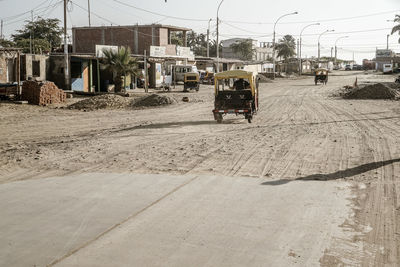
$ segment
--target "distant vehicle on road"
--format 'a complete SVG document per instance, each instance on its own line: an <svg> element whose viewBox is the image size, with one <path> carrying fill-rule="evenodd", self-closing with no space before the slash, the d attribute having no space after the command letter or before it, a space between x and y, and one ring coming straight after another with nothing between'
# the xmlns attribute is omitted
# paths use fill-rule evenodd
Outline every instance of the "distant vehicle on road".
<svg viewBox="0 0 400 267"><path fill-rule="evenodd" d="M389 74L393 73L393 65L391 64L383 64L383 73L385 74Z"/></svg>
<svg viewBox="0 0 400 267"><path fill-rule="evenodd" d="M352 70L352 66L349 64L348 63L345 67L345 70L348 71Z"/></svg>
<svg viewBox="0 0 400 267"><path fill-rule="evenodd" d="M327 84L328 80L328 69L319 68L321 69L315 69L315 85L317 85L319 81L320 82L324 84Z"/></svg>
<svg viewBox="0 0 400 267"><path fill-rule="evenodd" d="M172 70L173 82L175 84L179 82L184 82L184 79L185 73L196 72L197 72L197 70L196 66L190 65L174 65L176 66L172 66Z"/></svg>
<svg viewBox="0 0 400 267"><path fill-rule="evenodd" d="M353 70L363 70L363 69L362 65L354 64L353 66Z"/></svg>
<svg viewBox="0 0 400 267"><path fill-rule="evenodd" d="M184 92L188 92L188 90L193 89L194 89L197 91L199 91L200 84L199 77L199 73L197 72L188 72L190 73L185 73L184 78Z"/></svg>

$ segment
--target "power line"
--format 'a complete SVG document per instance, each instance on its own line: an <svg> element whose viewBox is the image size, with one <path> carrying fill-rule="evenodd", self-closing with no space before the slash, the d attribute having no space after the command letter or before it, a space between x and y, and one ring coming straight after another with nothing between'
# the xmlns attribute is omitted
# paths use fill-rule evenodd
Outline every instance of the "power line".
<svg viewBox="0 0 400 267"><path fill-rule="evenodd" d="M26 14L30 14L32 10L33 11L34 11L38 9L40 9L38 8L50 0L46 0L42 2L41 3L30 10L25 12L21 13L11 16L2 18L4 20L2 21L13 20ZM41 9L43 9L42 7Z"/></svg>
<svg viewBox="0 0 400 267"><path fill-rule="evenodd" d="M113 0L113 1L125 6L133 8L144 12L159 16L173 19L189 21L199 21L208 22L209 19L201 19L187 18L172 16L167 15L155 12L141 8L134 6L130 4L128 4L118 0Z"/></svg>
<svg viewBox="0 0 400 267"><path fill-rule="evenodd" d="M391 11L387 11L362 15L349 17L334 18L330 19L325 19L309 21L304 21L286 22L282 22L279 24L295 24L324 22L338 21L342 21L356 19L381 15L395 13L400 11L400 10L393 10ZM245 24L266 25L272 25L275 23L273 22L249 22L243 21L227 20L223 20L230 23Z"/></svg>

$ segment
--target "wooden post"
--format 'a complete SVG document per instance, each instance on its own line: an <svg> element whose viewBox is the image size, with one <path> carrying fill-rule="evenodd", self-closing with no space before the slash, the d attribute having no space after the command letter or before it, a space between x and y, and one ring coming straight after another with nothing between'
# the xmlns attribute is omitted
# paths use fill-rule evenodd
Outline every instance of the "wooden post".
<svg viewBox="0 0 400 267"><path fill-rule="evenodd" d="M144 87L146 93L148 93L148 74L147 63L147 59L146 50L144 50L144 71L145 69L144 74L145 77L144 82L145 82Z"/></svg>
<svg viewBox="0 0 400 267"><path fill-rule="evenodd" d="M20 83L21 83L20 74L20 51L17 51L16 68L17 68L16 71L17 90L18 94L18 98L21 99L21 95L22 95Z"/></svg>

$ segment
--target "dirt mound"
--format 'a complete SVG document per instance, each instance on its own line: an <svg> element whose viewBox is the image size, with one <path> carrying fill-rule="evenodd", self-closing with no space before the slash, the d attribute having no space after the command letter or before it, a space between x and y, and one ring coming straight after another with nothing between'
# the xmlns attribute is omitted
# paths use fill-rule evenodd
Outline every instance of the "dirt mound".
<svg viewBox="0 0 400 267"><path fill-rule="evenodd" d="M85 99L70 105L68 108L73 109L85 110L108 109L121 109L126 108L130 105L133 100L132 98L125 97L118 95L108 94L104 94L106 95L100 95Z"/></svg>
<svg viewBox="0 0 400 267"><path fill-rule="evenodd" d="M272 81L272 80L263 75L258 75L257 77L259 82L262 83L271 83Z"/></svg>
<svg viewBox="0 0 400 267"><path fill-rule="evenodd" d="M173 98L169 96L155 94L151 94L151 95L144 97L139 100L132 105L135 107L152 107L157 106L168 105L176 103L177 101Z"/></svg>
<svg viewBox="0 0 400 267"><path fill-rule="evenodd" d="M343 93L343 98L352 99L398 99L400 95L398 86L394 84L384 83L376 83L374 84L360 85L354 88L350 87Z"/></svg>

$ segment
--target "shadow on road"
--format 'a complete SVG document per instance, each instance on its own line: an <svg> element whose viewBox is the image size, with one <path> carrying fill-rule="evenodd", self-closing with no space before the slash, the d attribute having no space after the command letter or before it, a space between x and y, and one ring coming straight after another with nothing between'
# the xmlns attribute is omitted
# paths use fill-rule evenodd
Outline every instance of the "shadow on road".
<svg viewBox="0 0 400 267"><path fill-rule="evenodd" d="M290 182L297 181L327 181L347 178L367 172L372 170L377 169L396 162L400 162L400 158L395 159L384 161L374 162L365 164L355 167L343 170L328 174L315 174L294 179L284 179L265 182L261 185L269 185L274 186L286 184Z"/></svg>
<svg viewBox="0 0 400 267"><path fill-rule="evenodd" d="M111 131L114 133L136 130L141 129L151 129L172 128L176 128L188 126L212 125L217 125L217 122L213 120L205 120L201 121L186 121L174 122L158 123L154 123L150 124L140 125L118 129ZM241 124L243 120L233 119L227 119L223 120L222 124Z"/></svg>

